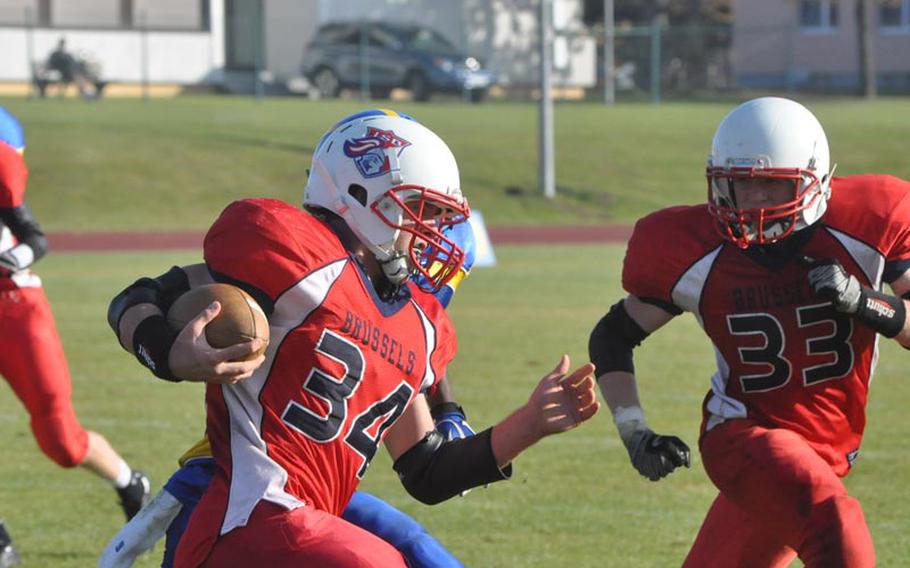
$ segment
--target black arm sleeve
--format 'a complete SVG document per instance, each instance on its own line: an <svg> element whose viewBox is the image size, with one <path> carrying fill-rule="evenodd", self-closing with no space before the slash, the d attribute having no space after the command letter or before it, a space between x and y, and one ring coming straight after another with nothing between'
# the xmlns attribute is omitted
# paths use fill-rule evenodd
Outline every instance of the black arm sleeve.
<svg viewBox="0 0 910 568"><path fill-rule="evenodd" d="M589 354L590 360L596 367L596 377L614 371L623 371L634 373L634 368L632 352L648 335L627 313L624 306L625 301L621 300L612 306L609 312L596 324L589 338Z"/></svg>
<svg viewBox="0 0 910 568"><path fill-rule="evenodd" d="M13 208L0 207L0 219L10 230L20 243L26 244L32 249L34 258L32 262L35 262L46 254L48 246L46 237L40 226L27 205L23 203L17 207Z"/></svg>
<svg viewBox="0 0 910 568"><path fill-rule="evenodd" d="M125 312L133 306L146 303L154 304L164 314L178 297L190 289L187 275L181 268L174 266L167 272L155 278L141 278L124 290L113 299L108 309L108 323L120 341L120 320ZM134 328L132 349L138 361L160 378L172 381L179 380L172 375L168 363L169 353L178 333L171 329L165 317L159 314L145 318Z"/></svg>
<svg viewBox="0 0 910 568"><path fill-rule="evenodd" d="M428 505L437 504L471 488L510 478L512 469L511 464L501 470L498 466L492 451L491 440L492 427L474 436L446 442L441 434L434 430L396 460L393 466L406 490L416 499Z"/></svg>
<svg viewBox="0 0 910 568"><path fill-rule="evenodd" d="M108 313L108 322L113 331L119 336L119 324L121 316L130 308L141 303L150 303L156 305L164 315L176 299L190 288L187 274L179 267L173 266L169 271L155 278L141 278L114 297L109 306Z"/></svg>

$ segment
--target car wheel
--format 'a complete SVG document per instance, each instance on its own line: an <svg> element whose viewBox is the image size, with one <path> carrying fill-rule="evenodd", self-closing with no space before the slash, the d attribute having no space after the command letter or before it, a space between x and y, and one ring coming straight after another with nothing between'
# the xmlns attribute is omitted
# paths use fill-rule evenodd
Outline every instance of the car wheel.
<svg viewBox="0 0 910 568"><path fill-rule="evenodd" d="M406 83L406 87L411 93L413 100L418 101L425 101L429 100L431 93L431 89L426 77L421 73L415 72L410 74Z"/></svg>
<svg viewBox="0 0 910 568"><path fill-rule="evenodd" d="M322 67L313 74L313 83L320 96L326 98L333 98L338 96L340 89L340 82L336 73L331 69L327 67Z"/></svg>

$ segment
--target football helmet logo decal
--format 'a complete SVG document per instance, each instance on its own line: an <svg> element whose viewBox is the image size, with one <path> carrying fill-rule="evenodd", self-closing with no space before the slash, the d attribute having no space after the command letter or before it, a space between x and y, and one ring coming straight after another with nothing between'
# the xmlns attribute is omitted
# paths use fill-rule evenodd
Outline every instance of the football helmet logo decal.
<svg viewBox="0 0 910 568"><path fill-rule="evenodd" d="M390 172L390 166L386 150L392 148L397 148L399 154L405 148L410 146L410 142L398 136L392 130L384 130L369 126L365 136L346 140L343 147L345 155L353 159L359 171L364 178L373 178Z"/></svg>

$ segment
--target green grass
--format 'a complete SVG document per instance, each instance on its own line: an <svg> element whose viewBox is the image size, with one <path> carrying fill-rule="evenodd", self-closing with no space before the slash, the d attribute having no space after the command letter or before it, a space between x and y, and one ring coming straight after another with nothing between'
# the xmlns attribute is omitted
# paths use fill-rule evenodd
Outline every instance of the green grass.
<svg viewBox="0 0 910 568"><path fill-rule="evenodd" d="M151 101L0 101L23 119L29 139L27 159L32 173L27 200L46 229L53 231L204 229L228 201L262 194L298 202L314 142L335 119L363 107L357 102L284 99L255 104L250 99L199 97ZM518 460L515 479L432 508L415 503L403 491L381 452L363 485L419 519L471 567L671 566L680 564L715 493L696 456L692 468L654 485L633 472L606 413L581 429L543 442ZM552 203L536 196L536 108L528 103L469 106L442 104L400 106L442 134L460 160L464 191L490 224L630 222L657 207L704 200L703 166L713 128L732 105L715 103L627 104L608 109L591 103L556 106L558 198ZM552 367L563 351L582 362L589 328L620 294L621 246L497 247L498 268L476 271L452 306L462 348L450 375L475 427L484 428L525 400L537 378ZM118 347L104 320L110 296L139 275L161 272L172 264L198 261L198 253L150 253L146 254L53 254L40 264L73 372L75 406L85 426L103 432L130 462L151 472L156 490L174 469L176 457L200 435L204 423L200 385L169 385L153 379ZM30 567L91 567L108 538L121 526L121 514L110 487L86 473L59 470L40 453L29 432L27 416L4 383L0 382L0 411L6 459L0 460L0 508ZM904 485L910 460L904 425L910 387L904 379L906 354L886 340L872 391L863 456L846 484L864 504L881 566L901 566L910 554ZM659 431L679 434L694 447L714 355L693 318L686 316L655 335L637 354L641 393L652 425ZM839 173L884 172L910 178L906 134L910 129L910 99L887 99L874 103L844 100L809 101L826 127ZM157 566L160 548L139 566Z"/></svg>
<svg viewBox="0 0 910 568"><path fill-rule="evenodd" d="M373 104L353 101L311 101L298 98L268 99L259 105L245 97L187 97L169 100L107 100L92 104L76 100L0 100L25 123L28 139L27 160L32 172L28 200L39 218L49 230L77 231L206 228L227 201L244 196L272 196L299 202L312 150L321 135L336 119ZM448 141L460 163L463 188L473 206L484 211L489 224L568 224L613 222L630 223L643 214L672 203L695 203L705 199L703 168L715 125L734 104L714 103L623 104L610 109L594 103L558 104L555 111L558 197L551 202L539 196L537 186L537 107L529 103L494 103L481 105L401 103L394 106L419 118ZM874 103L853 100L823 99L808 102L826 127L839 173L886 172L910 179L910 164L906 159L906 134L910 129L910 99L884 99Z"/></svg>
<svg viewBox="0 0 910 568"><path fill-rule="evenodd" d="M471 567L666 567L680 564L715 493L696 454L692 467L657 484L644 480L631 467L606 412L575 431L543 441L517 460L514 481L494 485L435 507L422 506L403 493L386 454L380 451L363 485L415 517ZM450 308L460 335L460 353L450 371L457 393L475 427L484 428L524 401L538 378L566 351L576 363L585 358L587 333L596 319L618 297L622 246L498 247L499 265L493 269L477 269ZM196 262L197 254L153 253L145 254L62 254L49 256L40 266L73 372L75 407L85 426L103 432L130 462L151 472L156 491L175 467L175 458L199 437L203 423L202 392L200 385L163 383L151 377L118 347L104 320L106 303L113 294L138 275L160 271L175 263ZM44 458L31 437L26 414L8 389L0 382L0 411L6 459L0 460L0 508L30 567L91 567L107 540L121 526L121 513L109 486L84 471L61 471ZM886 340L869 402L869 424L862 458L846 483L863 504L877 547L879 566L901 566L910 553L905 485L910 465L910 449L904 434L910 387L905 378L906 354ZM651 424L659 431L678 434L695 447L701 404L714 363L711 348L692 317L685 315L651 338L636 354L641 391ZM137 565L156 567L162 548Z"/></svg>

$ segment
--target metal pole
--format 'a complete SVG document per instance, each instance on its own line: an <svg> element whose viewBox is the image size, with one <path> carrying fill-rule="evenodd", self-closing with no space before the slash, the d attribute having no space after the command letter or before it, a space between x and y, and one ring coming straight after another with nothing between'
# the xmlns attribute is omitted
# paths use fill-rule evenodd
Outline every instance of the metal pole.
<svg viewBox="0 0 910 568"><path fill-rule="evenodd" d="M661 25L659 20L656 16L652 23L651 30L651 87L652 103L659 104L661 99L661 95L660 91L661 87L661 39Z"/></svg>
<svg viewBox="0 0 910 568"><path fill-rule="evenodd" d="M254 61L254 87L255 99L257 103L261 102L264 96L264 87L262 79L263 67L263 36L262 32L263 22L263 3L257 0L255 8L256 10L256 15L253 19L253 33L255 54Z"/></svg>
<svg viewBox="0 0 910 568"><path fill-rule="evenodd" d="M138 15L139 19L140 35L140 50L141 88L143 101L147 103L150 99L149 70L148 39L147 20L147 15L145 10L141 10Z"/></svg>
<svg viewBox="0 0 910 568"><path fill-rule="evenodd" d="M362 23L360 27L359 41L360 81L360 101L366 101L370 99L370 85L368 53L369 48L368 39L368 23Z"/></svg>
<svg viewBox="0 0 910 568"><path fill-rule="evenodd" d="M29 98L34 97L34 91L37 86L36 81L36 73L37 69L35 69L33 28L34 26L32 10L30 6L25 8L26 36L26 52L27 64L26 68L30 74L31 84L29 91Z"/></svg>
<svg viewBox="0 0 910 568"><path fill-rule="evenodd" d="M875 47L874 43L875 29L873 23L875 3L870 0L858 0L857 5L858 21L860 28L859 32L860 40L860 65L861 72L860 83L863 87L863 95L869 99L877 97L877 85L876 80L877 72L875 58Z"/></svg>
<svg viewBox="0 0 910 568"><path fill-rule="evenodd" d="M540 34L540 82L539 131L539 178L540 188L544 196L551 199L556 195L555 184L554 135L552 90L551 86L553 33L552 20L552 0L540 0L540 16L539 20Z"/></svg>
<svg viewBox="0 0 910 568"><path fill-rule="evenodd" d="M604 0L604 28L605 32L604 45L604 103L612 106L615 102L615 64L614 60L615 42L614 0Z"/></svg>

